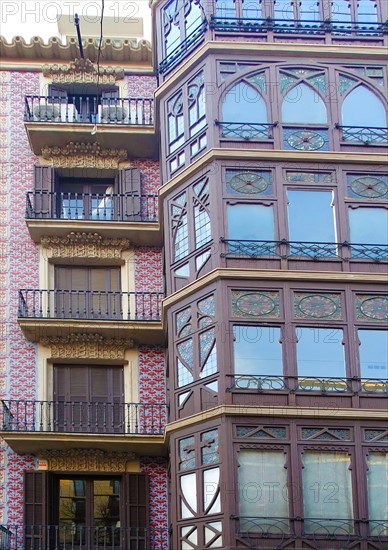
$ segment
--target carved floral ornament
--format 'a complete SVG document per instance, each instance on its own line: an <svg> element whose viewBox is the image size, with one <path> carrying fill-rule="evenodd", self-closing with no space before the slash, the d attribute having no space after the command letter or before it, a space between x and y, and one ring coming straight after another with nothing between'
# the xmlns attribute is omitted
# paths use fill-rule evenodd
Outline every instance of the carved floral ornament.
<svg viewBox="0 0 388 550"><path fill-rule="evenodd" d="M130 248L130 241L127 239L104 238L97 233L75 232L71 232L65 237L51 236L41 237L41 245L45 248L50 250L51 253L50 258L87 258L116 259L121 260L122 251Z"/></svg>
<svg viewBox="0 0 388 550"><path fill-rule="evenodd" d="M53 83L97 83L97 81L101 84L114 84L116 81L124 78L124 69L121 67L100 67L99 72L90 59L76 59L76 60L67 64L58 64L44 65L42 71L44 76L51 79Z"/></svg>
<svg viewBox="0 0 388 550"><path fill-rule="evenodd" d="M128 466L128 462L136 460L138 456L134 453L128 452L106 452L99 449L71 449L67 450L42 450L39 454L39 460L47 461L47 469L55 471L76 471L99 472L125 472Z"/></svg>
<svg viewBox="0 0 388 550"><path fill-rule="evenodd" d="M56 337L52 336L48 336L41 339L40 344L51 348L51 358L60 359L85 359L124 360L125 354L125 350L133 348L134 344L133 339L126 339L106 338L99 334L68 334L70 335Z"/></svg>
<svg viewBox="0 0 388 550"><path fill-rule="evenodd" d="M127 151L124 149L103 149L98 142L91 143L75 142L70 142L63 147L42 147L41 154L44 160L49 161L52 166L56 168L88 168L111 169L118 169L121 162L127 161Z"/></svg>

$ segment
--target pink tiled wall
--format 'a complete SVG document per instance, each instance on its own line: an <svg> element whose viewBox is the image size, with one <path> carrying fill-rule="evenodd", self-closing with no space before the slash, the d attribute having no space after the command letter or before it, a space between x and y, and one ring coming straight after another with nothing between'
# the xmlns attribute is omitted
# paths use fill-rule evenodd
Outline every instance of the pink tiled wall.
<svg viewBox="0 0 388 550"><path fill-rule="evenodd" d="M165 459L161 457L141 457L141 471L149 475L150 505L150 522L155 538L155 548L163 548L166 550L169 548L168 541L168 505L167 482L167 464Z"/></svg>
<svg viewBox="0 0 388 550"><path fill-rule="evenodd" d="M124 87L124 91L127 97L140 98L140 97L147 98L152 98L157 84L156 77L147 75L127 75Z"/></svg>

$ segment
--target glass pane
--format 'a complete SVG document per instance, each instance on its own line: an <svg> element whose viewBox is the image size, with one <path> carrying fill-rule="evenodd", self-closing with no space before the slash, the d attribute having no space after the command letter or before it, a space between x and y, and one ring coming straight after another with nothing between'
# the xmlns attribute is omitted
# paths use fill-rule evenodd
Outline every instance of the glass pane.
<svg viewBox="0 0 388 550"><path fill-rule="evenodd" d="M185 26L186 28L185 33L185 37L189 37L191 33L197 29L201 22L202 16L202 12L199 4L193 0L191 0L189 12L185 16Z"/></svg>
<svg viewBox="0 0 388 550"><path fill-rule="evenodd" d="M376 0L357 0L358 12L358 21L361 23L378 22L377 5Z"/></svg>
<svg viewBox="0 0 388 550"><path fill-rule="evenodd" d="M282 376L283 372L282 359L282 349L280 341L281 331L279 327L252 326L245 326L237 325L233 327L234 343L234 370L236 374L243 375L249 375Z"/></svg>
<svg viewBox="0 0 388 550"><path fill-rule="evenodd" d="M333 22L351 22L350 0L337 0L334 2L332 2L332 18Z"/></svg>
<svg viewBox="0 0 388 550"><path fill-rule="evenodd" d="M262 11L261 0L243 0L243 2L242 13L244 18L254 19L258 19L262 18Z"/></svg>
<svg viewBox="0 0 388 550"><path fill-rule="evenodd" d="M234 0L216 0L216 16L220 18L233 19L236 17L236 10Z"/></svg>
<svg viewBox="0 0 388 550"><path fill-rule="evenodd" d="M294 19L293 0L275 0L274 5L274 18L284 21L291 21Z"/></svg>
<svg viewBox="0 0 388 550"><path fill-rule="evenodd" d="M62 527L60 531L60 543L69 542L79 543L84 541L86 521L86 482L82 480L60 479L59 484L59 525Z"/></svg>
<svg viewBox="0 0 388 550"><path fill-rule="evenodd" d="M345 377L345 368L343 340L343 333L342 329L332 328L317 328L297 327L297 368L299 377L321 377L325 378L338 377Z"/></svg>
<svg viewBox="0 0 388 550"><path fill-rule="evenodd" d="M274 230L274 224L273 207L253 204L238 204L236 205L228 205L228 238L234 240L262 240L275 241Z"/></svg>
<svg viewBox="0 0 388 550"><path fill-rule="evenodd" d="M350 239L350 243L369 244L388 244L388 211L384 208L367 208L349 209Z"/></svg>
<svg viewBox="0 0 388 550"><path fill-rule="evenodd" d="M342 110L342 124L346 126L377 127L383 128L387 126L386 112L384 106L379 98L366 87L362 85L357 87L348 94L343 103Z"/></svg>
<svg viewBox="0 0 388 550"><path fill-rule="evenodd" d="M319 4L318 0L300 0L300 20L315 21L320 20Z"/></svg>
<svg viewBox="0 0 388 550"><path fill-rule="evenodd" d="M332 191L316 191L288 190L287 194L288 202L289 241L313 242L316 243L325 242L332 243L336 242L334 222L333 195Z"/></svg>
<svg viewBox="0 0 388 550"><path fill-rule="evenodd" d="M285 455L283 451L252 450L242 449L238 452L238 480L240 527L241 531L279 533L288 531L288 519L279 520L275 518L285 518L289 517L288 504L287 481L287 472L284 466L285 462Z"/></svg>
<svg viewBox="0 0 388 550"><path fill-rule="evenodd" d="M282 121L288 123L315 124L327 124L327 117L326 106L317 92L305 84L302 83L290 89L284 97L282 105Z"/></svg>
<svg viewBox="0 0 388 550"><path fill-rule="evenodd" d="M359 351L360 359L360 374L362 378L379 378L388 380L388 330L358 330L358 336L360 343Z"/></svg>
<svg viewBox="0 0 388 550"><path fill-rule="evenodd" d="M350 458L347 453L337 452L304 451L303 456L303 467L302 471L304 514L305 518L313 518L319 521L305 519L304 525L307 532L342 535L353 532L353 523L351 519L353 515Z"/></svg>
<svg viewBox="0 0 388 550"><path fill-rule="evenodd" d="M369 525L371 535L377 536L382 535L387 536L388 534L386 523L388 508L388 493L387 489L388 483L388 453L382 452L370 452L367 458L367 480L368 500L369 520L375 520L376 522L371 521ZM384 526L380 523L383 521L386 522Z"/></svg>
<svg viewBox="0 0 388 550"><path fill-rule="evenodd" d="M265 103L262 97L255 88L243 82L242 82L230 89L223 99L222 110L222 117L224 122L255 123L267 123L267 111Z"/></svg>

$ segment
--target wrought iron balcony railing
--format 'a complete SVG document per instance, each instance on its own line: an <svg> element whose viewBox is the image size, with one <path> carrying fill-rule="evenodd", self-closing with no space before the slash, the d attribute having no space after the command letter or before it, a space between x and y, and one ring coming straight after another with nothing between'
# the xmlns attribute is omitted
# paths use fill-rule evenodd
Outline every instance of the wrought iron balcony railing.
<svg viewBox="0 0 388 550"><path fill-rule="evenodd" d="M158 218L158 196L153 194L137 195L115 194L78 193L68 192L53 192L35 191L26 193L26 219L58 219L81 220L110 221L156 222Z"/></svg>
<svg viewBox="0 0 388 550"><path fill-rule="evenodd" d="M352 243L345 242L341 243L325 242L318 243L314 242L304 242L283 240L277 241L251 240L238 240L221 238L221 242L225 244L226 250L222 254L223 257L238 256L255 259L262 256L284 259L300 257L305 257L317 260L328 258L337 258L347 261L351 259L367 259L376 262L388 261L388 245L384 244L374 244Z"/></svg>
<svg viewBox="0 0 388 550"><path fill-rule="evenodd" d="M323 20L305 19L295 20L291 19L287 20L284 19L236 17L220 17L216 15L212 15L210 19L210 28L219 31L242 33L264 33L271 31L276 33L299 34L313 34L324 35L328 33L361 36L373 35L382 36L388 32L388 27L386 23L378 22L372 22L352 21L346 22L331 20Z"/></svg>
<svg viewBox="0 0 388 550"><path fill-rule="evenodd" d="M177 47L172 50L160 63L158 69L159 74L163 74L174 67L195 49L202 41L208 25L207 20L203 19L200 23L189 35L186 39L179 43Z"/></svg>
<svg viewBox="0 0 388 550"><path fill-rule="evenodd" d="M67 97L27 95L25 99L25 122L32 122L108 124L153 126L153 98L106 98L96 95L84 96L68 95Z"/></svg>
<svg viewBox="0 0 388 550"><path fill-rule="evenodd" d="M384 393L388 394L388 380L382 379L374 379L354 377L353 378L339 377L325 377L305 376L301 377L293 376L240 374L226 375L230 380L230 384L226 391L237 392L241 390L259 392L276 390L274 391L296 392L313 391L321 393L349 393L356 394L361 392L369 394L374 393L380 394Z"/></svg>
<svg viewBox="0 0 388 550"><path fill-rule="evenodd" d="M40 432L51 433L62 432L71 433L128 434L158 435L162 434L166 423L168 410L166 404L106 402L59 401L13 400L1 400L0 430L10 432Z"/></svg>
<svg viewBox="0 0 388 550"><path fill-rule="evenodd" d="M335 127L341 130L342 134L342 140L348 142L360 142L366 145L381 144L388 144L388 128L384 127L374 127L352 126L344 126L336 123Z"/></svg>
<svg viewBox="0 0 388 550"><path fill-rule="evenodd" d="M279 124L277 122L269 124L265 123L241 123L220 121L216 120L215 124L220 127L221 137L234 138L242 138L246 140L255 139L274 139L271 130Z"/></svg>
<svg viewBox="0 0 388 550"><path fill-rule="evenodd" d="M275 541L285 540L291 537L299 542L310 541L341 541L343 550L350 548L349 544L363 541L388 542L388 520L349 519L294 517L260 517L234 516L230 518L238 521L238 527L236 531L236 537L250 543L249 548L275 548L270 544L275 544ZM263 546L262 539L269 539L269 545Z"/></svg>
<svg viewBox="0 0 388 550"><path fill-rule="evenodd" d="M63 525L0 525L0 550L29 550L34 549L45 550L83 550L87 549L104 550L167 550L169 546L169 534L166 529L144 528L133 527L125 528L115 526L119 523L108 525L97 525L90 527L80 524L71 522Z"/></svg>
<svg viewBox="0 0 388 550"><path fill-rule="evenodd" d="M164 293L158 292L126 292L104 291L70 290L21 289L19 293L19 299L18 318L66 319L105 320L159 321L161 317L161 301Z"/></svg>

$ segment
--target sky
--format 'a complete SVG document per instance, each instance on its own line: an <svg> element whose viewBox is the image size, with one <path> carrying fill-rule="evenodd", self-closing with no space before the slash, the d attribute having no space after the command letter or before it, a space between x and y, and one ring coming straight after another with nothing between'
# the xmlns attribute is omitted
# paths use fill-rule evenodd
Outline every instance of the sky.
<svg viewBox="0 0 388 550"><path fill-rule="evenodd" d="M0 33L8 42L15 36L21 36L28 41L34 36L39 36L46 42L50 37L55 36L65 40L66 36L60 33L58 27L58 16L63 15L71 23L75 12L84 19L84 26L90 28L89 24L96 28L95 35L99 35L98 31L101 13L101 0L0 0ZM105 7L104 16L116 19L123 19L130 29L132 20L141 18L143 22L143 37L151 41L151 13L148 0L105 0ZM82 19L81 22L81 33L85 35L82 31ZM131 38L128 32L127 38Z"/></svg>

